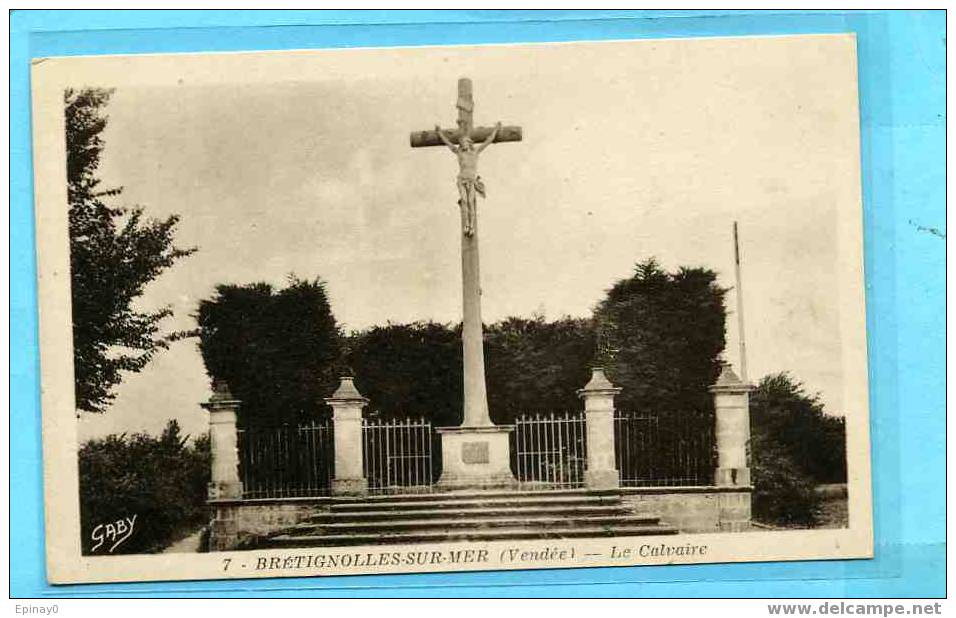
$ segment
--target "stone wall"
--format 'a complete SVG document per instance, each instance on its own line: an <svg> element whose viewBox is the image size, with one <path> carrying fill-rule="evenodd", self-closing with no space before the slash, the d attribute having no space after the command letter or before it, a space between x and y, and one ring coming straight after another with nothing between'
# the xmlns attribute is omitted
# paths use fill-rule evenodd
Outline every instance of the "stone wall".
<svg viewBox="0 0 956 618"><path fill-rule="evenodd" d="M750 529L751 515L751 487L718 487L697 487L622 488L623 500L636 514L659 516L662 522L676 527L683 533L710 532L736 532Z"/></svg>
<svg viewBox="0 0 956 618"><path fill-rule="evenodd" d="M209 540L209 551L224 551L234 549L249 541L298 524L310 516L329 508L330 498L287 498L283 499L238 500L213 500L208 503L212 512Z"/></svg>
<svg viewBox="0 0 956 618"><path fill-rule="evenodd" d="M720 487L708 486L701 487L621 488L623 502L636 514L660 517L661 521L677 528L683 533L712 532L736 532L751 529L751 487ZM328 509L331 502L331 498L287 498L283 499L238 500L213 500L208 503L212 511L209 544L210 551L222 551L234 549L257 538L294 526L310 516Z"/></svg>

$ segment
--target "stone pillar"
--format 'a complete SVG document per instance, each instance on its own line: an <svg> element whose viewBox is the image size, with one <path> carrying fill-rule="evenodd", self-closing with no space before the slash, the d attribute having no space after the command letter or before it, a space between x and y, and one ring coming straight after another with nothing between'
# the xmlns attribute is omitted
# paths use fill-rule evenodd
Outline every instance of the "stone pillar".
<svg viewBox="0 0 956 618"><path fill-rule="evenodd" d="M213 385L214 393L207 403L201 404L209 413L211 460L211 480L207 490L209 500L242 499L242 485L239 475L238 438L236 425L237 421L236 412L241 402L233 397L225 381L217 380Z"/></svg>
<svg viewBox="0 0 956 618"><path fill-rule="evenodd" d="M369 402L355 387L352 377L345 376L340 379L340 384L336 391L324 401L333 409L334 475L331 494L359 496L366 495L368 491L368 484L363 472L362 423L362 409Z"/></svg>
<svg viewBox="0 0 956 618"><path fill-rule="evenodd" d="M717 382L708 389L714 395L715 417L715 430L718 459L718 464L715 474L715 485L748 487L752 484L747 452L750 439L749 393L754 387L743 382L734 372L729 363L725 363Z"/></svg>
<svg viewBox="0 0 956 618"><path fill-rule="evenodd" d="M622 390L610 382L604 374L604 368L594 366L591 378L585 387L576 392L584 401L587 438L587 465L585 473L585 485L591 489L611 489L618 488L620 483L616 459L616 450L614 426L614 397Z"/></svg>

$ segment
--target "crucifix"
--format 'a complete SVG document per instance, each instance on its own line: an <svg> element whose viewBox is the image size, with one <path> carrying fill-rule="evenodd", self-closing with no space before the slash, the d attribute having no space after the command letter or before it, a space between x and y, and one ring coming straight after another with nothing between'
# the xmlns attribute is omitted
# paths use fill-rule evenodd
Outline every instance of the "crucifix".
<svg viewBox="0 0 956 618"><path fill-rule="evenodd" d="M482 325L480 306L480 284L477 227L477 196L485 196L485 186L477 172L478 156L492 143L522 141L521 127L497 125L493 128L472 126L474 105L471 79L461 78L458 82L458 97L456 105L458 112L457 129L444 131L438 126L431 130L410 133L411 147L445 146L452 150L458 159L459 171L456 181L459 197L458 205L461 212L462 236L463 328L464 419L461 427L478 427L492 425L488 409L484 368Z"/></svg>

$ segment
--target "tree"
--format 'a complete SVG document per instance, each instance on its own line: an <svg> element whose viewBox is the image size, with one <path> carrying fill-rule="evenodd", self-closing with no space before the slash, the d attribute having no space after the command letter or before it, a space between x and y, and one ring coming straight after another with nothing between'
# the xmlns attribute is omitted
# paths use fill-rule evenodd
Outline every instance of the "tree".
<svg viewBox="0 0 956 618"><path fill-rule="evenodd" d="M820 518L821 498L815 490L817 484L846 482L846 452L844 419L826 414L818 396L806 393L802 384L784 372L764 377L750 396L752 472L754 485L753 508L755 519L778 525L815 526Z"/></svg>
<svg viewBox="0 0 956 618"><path fill-rule="evenodd" d="M664 415L712 409L711 397L707 390L721 372L719 356L725 346L724 329L726 314L723 300L727 290L716 285L716 273L708 269L683 267L672 273L665 272L653 258L636 265L634 276L615 283L595 310L599 361L607 366L609 378L624 389L617 400L621 408L644 410Z"/></svg>
<svg viewBox="0 0 956 618"><path fill-rule="evenodd" d="M764 377L750 397L752 435L774 441L799 470L817 483L838 483L846 481L846 467L845 422L844 418L827 415L818 396L807 393L801 383L785 372Z"/></svg>
<svg viewBox="0 0 956 618"><path fill-rule="evenodd" d="M235 397L242 401L238 419L241 426L291 424L315 419L327 413L323 399L331 394L337 384L337 363L341 355L342 337L330 306L324 284L320 279L309 281L290 276L287 287L277 291L265 283L217 286L214 298L201 301L197 315L199 344L207 372L213 380L225 380Z"/></svg>
<svg viewBox="0 0 956 618"><path fill-rule="evenodd" d="M121 194L122 188L103 188L96 174L104 147L102 135L108 121L103 111L113 91L100 89L67 90L64 95L65 110L71 268L75 385L77 409L88 412L102 412L115 396L113 389L121 381L123 372L138 372L161 350L169 346L167 339L160 334L160 323L173 312L167 307L148 313L134 310L134 301L142 295L146 286L179 259L192 253L196 249L181 249L173 246L173 235L180 218L174 214L163 220L146 219L142 207L127 208L109 205L109 201Z"/></svg>
<svg viewBox="0 0 956 618"><path fill-rule="evenodd" d="M210 453L208 435L200 436L190 444L175 420L170 420L158 438L144 433L113 435L84 442L79 451L80 515L83 553L100 555L141 553L161 550L183 533L202 525L206 517L205 503L210 473ZM95 548L98 539L93 534L97 527L136 516L130 537L111 551L112 541Z"/></svg>

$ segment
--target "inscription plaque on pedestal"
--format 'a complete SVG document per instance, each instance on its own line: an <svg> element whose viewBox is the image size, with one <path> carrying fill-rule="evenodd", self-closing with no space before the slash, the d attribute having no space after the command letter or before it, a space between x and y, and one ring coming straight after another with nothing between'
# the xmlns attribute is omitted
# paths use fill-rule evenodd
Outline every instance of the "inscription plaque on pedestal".
<svg viewBox="0 0 956 618"><path fill-rule="evenodd" d="M489 462L489 446L487 442L467 442L462 444L462 461L466 464L485 464Z"/></svg>

